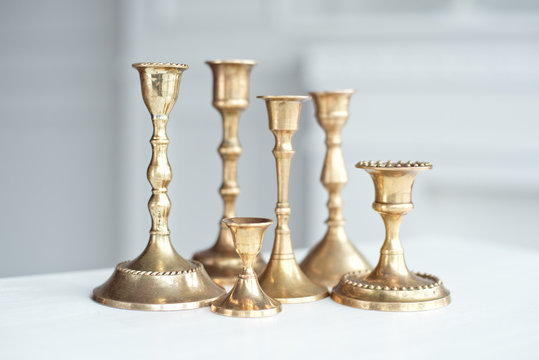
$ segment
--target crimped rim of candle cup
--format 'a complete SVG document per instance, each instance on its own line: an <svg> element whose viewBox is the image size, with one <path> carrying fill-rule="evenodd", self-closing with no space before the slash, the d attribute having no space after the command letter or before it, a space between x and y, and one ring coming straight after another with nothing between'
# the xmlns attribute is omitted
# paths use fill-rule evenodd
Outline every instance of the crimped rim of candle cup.
<svg viewBox="0 0 539 360"><path fill-rule="evenodd" d="M154 62L139 62L141 63L136 63L132 64L133 69L134 68L144 68L148 67L153 68L171 68L188 69L189 67L188 65L179 63L174 63Z"/></svg>
<svg viewBox="0 0 539 360"><path fill-rule="evenodd" d="M392 170L415 169L432 169L432 164L428 161L395 161L374 161L362 161L358 162L355 166L356 168L371 169L383 169Z"/></svg>

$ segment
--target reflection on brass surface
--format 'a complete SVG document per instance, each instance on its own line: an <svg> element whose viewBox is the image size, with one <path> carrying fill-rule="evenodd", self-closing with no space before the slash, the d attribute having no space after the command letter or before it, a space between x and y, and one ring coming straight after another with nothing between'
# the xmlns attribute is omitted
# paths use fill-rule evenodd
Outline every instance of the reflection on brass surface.
<svg viewBox="0 0 539 360"><path fill-rule="evenodd" d="M327 288L314 283L303 273L296 261L293 249L288 222L291 210L288 201L288 191L291 160L294 154L292 143L292 138L298 127L302 102L311 98L307 96L258 96L265 101L269 120L269 127L275 137L275 145L273 153L276 160L278 193L278 200L276 208L277 223L274 244L270 260L266 268L259 277L261 287L267 294L283 303L301 303L319 300L327 296Z"/></svg>
<svg viewBox="0 0 539 360"><path fill-rule="evenodd" d="M221 113L223 124L223 139L218 149L223 162L223 183L219 190L224 203L224 213L223 218L235 217L235 202L240 190L237 183L237 165L242 149L238 139L238 128L240 114L249 106L249 84L251 69L257 62L250 60L215 60L207 62L213 73L213 106ZM194 255L194 260L202 262L213 280L222 285L232 285L237 275L242 270L242 263L235 250L230 232L224 224L220 222L220 228L217 242L209 249L198 252ZM261 255L258 255L254 263L254 269L258 273L264 268L265 263Z"/></svg>
<svg viewBox="0 0 539 360"><path fill-rule="evenodd" d="M241 259L243 265L241 271L237 277L233 287L229 293L220 297L211 304L211 310L216 313L223 315L237 317L262 317L275 315L281 311L281 303L265 294L260 287L256 273L253 268L255 260L261 249L263 237L266 230L273 222L272 220L263 218L238 218L223 219L222 221L231 231L235 248Z"/></svg>
<svg viewBox="0 0 539 360"><path fill-rule="evenodd" d="M326 133L326 141L327 151L320 180L329 193L329 199L327 204L329 215L326 221L327 231L324 237L307 255L300 265L305 274L316 283L329 287L335 286L343 274L356 270L368 270L372 268L363 256L349 240L344 229L345 221L342 214L342 202L341 191L348 181L347 173L341 148L341 131L348 119L350 98L354 92L353 90L340 90L324 92L311 92L315 104L317 121Z"/></svg>
<svg viewBox="0 0 539 360"><path fill-rule="evenodd" d="M373 204L373 209L381 214L385 225L386 233L385 241L381 249L379 262L375 269L370 272L358 271L345 274L338 285L333 289L332 298L339 303L355 307L366 309L390 311L412 311L433 309L445 306L450 303L450 295L448 290L443 287L440 279L432 275L421 273L409 272L404 259L404 254L399 237L400 225L404 215L411 211L414 206L411 200L411 191L416 176L420 171L432 169L432 165L427 162L372 162L359 162L356 167L364 169L371 175L375 186L375 200Z"/></svg>
<svg viewBox="0 0 539 360"><path fill-rule="evenodd" d="M168 116L177 99L182 74L189 66L181 64L159 63L139 63L132 66L139 71L141 83L143 99L151 115L154 131L150 141L153 151L152 158L146 174L153 190L148 205L152 221L149 243L141 255L134 260L120 263L106 283L94 289L93 300L106 305L125 309L148 310L175 310L196 308L207 305L216 298L225 293L224 289L214 283L199 262L186 260L177 253L171 244L168 220L171 204L166 190L172 178L172 173L167 154L169 140L166 133Z"/></svg>

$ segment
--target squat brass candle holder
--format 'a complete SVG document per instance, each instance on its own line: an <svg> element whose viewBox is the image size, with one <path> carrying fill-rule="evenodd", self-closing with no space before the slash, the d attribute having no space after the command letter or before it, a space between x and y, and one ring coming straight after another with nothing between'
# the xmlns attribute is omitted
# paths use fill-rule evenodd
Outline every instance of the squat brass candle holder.
<svg viewBox="0 0 539 360"><path fill-rule="evenodd" d="M372 206L374 210L380 213L384 221L386 232L386 237L380 252L380 259L375 269L370 272L360 271L345 274L338 285L333 289L332 298L339 303L355 307L366 309L389 311L412 311L433 309L445 306L450 303L450 292L443 287L440 279L435 276L427 274L410 272L407 267L404 258L404 254L399 237L400 225L404 215L411 211L414 206L411 200L412 187L416 176L419 172L431 169L432 165L427 162L369 162L359 162L356 167L364 169L371 175L375 186L375 201Z"/></svg>
<svg viewBox="0 0 539 360"><path fill-rule="evenodd" d="M327 150L320 180L329 193L329 199L327 204L329 215L326 221L327 231L323 238L307 255L301 263L301 268L308 277L315 282L328 287L336 286L343 274L356 270L362 271L372 269L368 262L349 240L344 229L345 221L342 214L342 202L341 191L346 184L348 179L341 147L341 131L349 116L349 102L355 90L340 90L324 92L310 92L315 104L317 121L326 133L326 142Z"/></svg>
<svg viewBox="0 0 539 360"><path fill-rule="evenodd" d="M230 292L214 301L211 305L211 311L225 316L242 317L260 317L271 316L281 312L281 303L265 294L260 287L256 273L253 268L255 260L261 249L264 234L267 229L273 222L272 220L263 218L229 218L221 220L231 231L235 248L241 259L243 267L237 278L233 287Z"/></svg>
<svg viewBox="0 0 539 360"><path fill-rule="evenodd" d="M328 296L327 288L314 283L303 273L296 261L292 244L288 219L291 211L288 200L288 191L291 161L294 154L292 143L292 138L298 127L302 102L311 98L307 96L257 96L265 101L269 120L269 127L275 137L275 145L273 153L276 160L278 193L278 201L275 211L277 218L274 244L270 260L266 268L259 277L261 287L267 294L283 303L301 303L315 301Z"/></svg>
<svg viewBox="0 0 539 360"><path fill-rule="evenodd" d="M223 124L223 140L218 149L223 162L223 183L219 190L224 203L224 214L222 218L230 218L235 216L235 201L240 192L237 180L237 165L242 149L238 139L238 128L240 115L249 106L249 82L251 70L257 63L251 60L214 60L206 62L212 68L213 78L213 106L221 113ZM235 250L230 232L224 224L220 222L220 229L217 241L211 248L196 253L193 259L202 262L213 280L222 285L233 285L236 275L242 270L242 263ZM256 272L261 272L265 265L263 258L258 254L253 265Z"/></svg>
<svg viewBox="0 0 539 360"><path fill-rule="evenodd" d="M168 221L171 203L166 190L172 178L172 173L167 154L169 140L166 133L166 127L170 112L177 100L182 72L188 69L188 65L165 63L137 63L132 66L139 71L141 83L143 99L151 115L154 131L150 141L153 151L152 158L146 174L153 190L148 205L152 221L149 243L143 253L135 259L118 264L112 276L102 285L93 290L93 299L101 304L124 309L147 310L175 310L196 308L207 305L216 298L225 293L224 289L213 282L200 262L184 260L171 245Z"/></svg>

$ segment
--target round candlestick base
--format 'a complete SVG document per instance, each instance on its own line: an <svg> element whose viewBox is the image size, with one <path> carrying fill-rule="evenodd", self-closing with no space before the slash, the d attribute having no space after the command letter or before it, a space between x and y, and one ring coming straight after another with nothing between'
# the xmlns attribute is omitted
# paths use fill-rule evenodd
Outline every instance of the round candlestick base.
<svg viewBox="0 0 539 360"><path fill-rule="evenodd" d="M328 296L328 292L326 287L317 284L311 281L301 270L295 259L271 259L265 270L259 277L259 281L263 290L270 296L282 303L289 304L313 302L324 298Z"/></svg>
<svg viewBox="0 0 539 360"><path fill-rule="evenodd" d="M260 288L255 275L251 277L238 278L232 290L226 295L220 297L211 304L211 311L218 314L226 316L251 318L271 316L275 315L281 312L282 308L281 303L265 294Z"/></svg>
<svg viewBox="0 0 539 360"><path fill-rule="evenodd" d="M102 285L94 289L92 297L95 301L110 307L133 310L159 311L192 309L206 306L224 293L224 289L214 283L199 262L189 261L191 267L185 270L163 272L134 270L129 268L130 261L118 264L112 276Z"/></svg>
<svg viewBox="0 0 539 360"><path fill-rule="evenodd" d="M395 284L392 286L382 286L376 281L371 281L365 278L369 275L369 272L351 272L343 276L339 284L334 288L331 296L333 300L341 304L362 309L386 311L416 311L437 309L446 306L450 303L450 294L448 290L443 287L440 279L432 275L411 272L410 275L413 276L413 282L415 286L402 286Z"/></svg>
<svg viewBox="0 0 539 360"><path fill-rule="evenodd" d="M370 265L364 257L346 237L343 241L326 237L316 245L308 254L300 264L301 269L310 279L319 284L330 288L337 285L343 274L356 270L371 270Z"/></svg>

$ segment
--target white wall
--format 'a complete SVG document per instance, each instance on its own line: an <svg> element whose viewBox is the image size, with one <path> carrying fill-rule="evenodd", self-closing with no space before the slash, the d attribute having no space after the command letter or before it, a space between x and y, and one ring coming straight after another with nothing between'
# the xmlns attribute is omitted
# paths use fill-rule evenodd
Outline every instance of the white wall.
<svg viewBox="0 0 539 360"><path fill-rule="evenodd" d="M352 176L345 192L350 232L362 240L381 239L383 228L375 213L368 206L374 197L370 178L352 167L360 159L427 159L434 163L434 171L422 174L413 192L417 208L404 222L404 237L452 238L457 237L502 242L539 249L538 237L533 235L532 224L539 219L539 161L537 157L539 150L537 116L539 109L539 42L538 4L516 2L511 5L501 1L497 3L466 2L467 7L458 6L422 14L421 21L404 14L397 22L394 16L391 28L371 28L373 23L381 24L391 16L380 14L366 16L345 6L332 14L327 26L347 24L352 18L370 29L368 37L345 39L346 30L335 30L334 38L318 41L305 50L303 71L305 82L309 88L355 87L358 91L351 105L353 115L344 135L344 149ZM310 219L321 219L326 215L318 206L308 206ZM299 28L310 21L300 16L294 19ZM313 190L317 188L314 180L315 172L306 177ZM310 135L313 140L321 137L318 131ZM505 12L505 6L513 6L512 12ZM319 226L314 232L321 233L323 227Z"/></svg>
<svg viewBox="0 0 539 360"><path fill-rule="evenodd" d="M0 84L0 156L3 175L0 180L2 199L0 222L0 276L111 266L117 250L115 219L117 208L115 164L118 160L116 153L116 94L114 65L116 38L115 19L117 15L115 4L106 1L86 2L75 2L67 0L41 1L2 1L0 8L0 41L2 73Z"/></svg>
<svg viewBox="0 0 539 360"><path fill-rule="evenodd" d="M129 64L139 61L175 61L189 64L169 126L169 157L175 175L169 190L173 202L170 223L174 245L185 258L215 242L222 204L217 191L221 181L221 162L216 150L221 138L221 119L211 105L211 73L204 60L219 58L253 58L261 63L252 72L252 102L240 121L240 139L244 149L239 165L239 182L242 192L237 202L238 216L273 216L276 194L273 138L268 129L264 103L254 95L306 93L311 90L355 87L350 120L344 131L344 154L351 181L343 192L348 233L355 243L382 242L383 227L378 215L369 208L374 196L370 177L352 166L362 159L431 160L435 170L420 175L414 190L415 211L404 221L402 239L463 237L483 241L508 242L539 250L538 238L531 235L539 198L538 131L539 95L539 3L527 0L347 1L343 0L251 1L171 1L66 2L57 0L45 6L38 1L1 3L0 41L3 63L9 70L0 84L1 154L7 176L1 182L5 203L1 216L5 239L0 242L0 276L107 266L139 254L147 241L150 219L146 206L151 191L145 175L151 152L151 121L142 101L137 73ZM297 152L292 164L291 195L293 240L298 247L315 243L323 235L327 196L319 181L324 151L323 134L313 118L313 106L307 102L294 143ZM269 250L274 234L266 234L265 247ZM377 254L366 254L373 261Z"/></svg>

